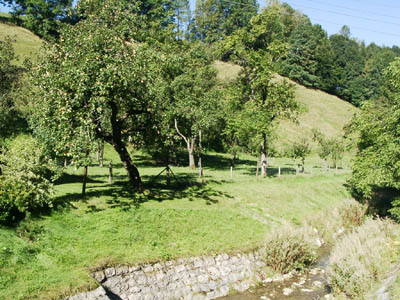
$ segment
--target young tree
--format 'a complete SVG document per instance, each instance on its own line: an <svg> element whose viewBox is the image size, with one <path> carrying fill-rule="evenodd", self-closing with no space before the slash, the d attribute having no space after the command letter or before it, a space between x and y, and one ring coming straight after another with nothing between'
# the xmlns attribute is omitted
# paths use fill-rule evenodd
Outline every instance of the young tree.
<svg viewBox="0 0 400 300"><path fill-rule="evenodd" d="M261 158L261 176L267 176L267 155L270 148L275 127L281 119L295 119L300 108L295 98L293 85L284 80L278 78L274 78L271 69L269 54L261 51L251 51L243 61L245 61L243 69L236 82L238 93L232 99L235 103L237 110L237 118L241 122L233 121L237 130L241 132L236 135L241 136L248 136L253 145L257 145ZM228 119L227 124L231 123L233 119Z"/></svg>
<svg viewBox="0 0 400 300"><path fill-rule="evenodd" d="M158 101L165 84L162 66L166 58L161 52L145 43L136 43L134 38L136 34L142 37L145 33L139 31L141 19L135 12L138 8L133 5L129 6L123 1L114 1L114 5L107 5L86 19L73 26L69 26L63 29L58 43L50 45L33 71L31 78L34 96L32 119L32 126L38 137L56 135L54 142L69 146L77 140L85 141L76 145L97 145L97 140L102 140L112 145L118 154L128 174L131 184L136 187L142 185L138 169L133 162L126 146L126 142L129 136L139 139L151 122L152 114L158 112ZM83 154L87 151L88 147L82 147Z"/></svg>
<svg viewBox="0 0 400 300"><path fill-rule="evenodd" d="M305 160L307 156L311 153L311 148L307 139L303 137L300 141L293 143L292 147L289 149L288 153L291 158L295 161L300 158L300 163L302 168L301 172L304 173L305 165ZM297 166L296 169L297 171Z"/></svg>
<svg viewBox="0 0 400 300"><path fill-rule="evenodd" d="M194 153L196 149L199 156L199 167L201 170L201 164L202 138L207 134L207 130L216 124L218 118L219 104L220 92L217 87L216 71L211 65L211 60L200 43L199 45L194 45L187 55L185 62L186 67L183 69L183 73L176 77L172 83L174 103L174 124L176 131L182 138L186 144L189 157L189 168L195 168Z"/></svg>

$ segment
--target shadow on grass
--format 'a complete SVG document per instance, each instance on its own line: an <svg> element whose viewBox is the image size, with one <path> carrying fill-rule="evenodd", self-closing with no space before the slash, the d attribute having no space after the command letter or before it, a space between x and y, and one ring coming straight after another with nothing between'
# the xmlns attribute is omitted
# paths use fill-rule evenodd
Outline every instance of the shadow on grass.
<svg viewBox="0 0 400 300"><path fill-rule="evenodd" d="M118 208L125 211L138 206L142 203L150 201L156 201L160 202L187 199L190 201L204 201L206 205L210 205L218 203L218 198L223 197L231 197L231 196L216 189L215 186L223 183L226 181L215 181L205 176L204 182L199 182L195 173L178 173L180 174L173 178L168 186L166 175L154 176L143 176L143 192L136 192L131 187L129 183L125 181L118 181L110 185L104 185L95 187L88 186L85 198L79 193L70 193L54 198L54 205L57 210L69 210L78 208L73 202L86 202L90 199L97 198L105 198L105 202L106 206L102 205L101 208L93 204L88 205L85 211L87 213L99 212L108 208Z"/></svg>
<svg viewBox="0 0 400 300"><path fill-rule="evenodd" d="M64 172L55 182L56 185L63 184L77 183L81 183L83 179L83 175L69 174ZM103 181L101 180L97 180L94 178L103 178L107 176L108 175L90 175L89 177L88 175L87 182L90 183L103 183Z"/></svg>
<svg viewBox="0 0 400 300"><path fill-rule="evenodd" d="M279 173L279 168L277 167L268 167L267 170L267 177L277 177ZM295 175L296 173L296 172L295 168L288 167L284 167L282 168L281 169L281 176L286 175ZM252 168L247 168L245 172L244 173L245 175L254 176L256 175L256 168L254 167ZM259 169L259 173L260 175L260 171Z"/></svg>

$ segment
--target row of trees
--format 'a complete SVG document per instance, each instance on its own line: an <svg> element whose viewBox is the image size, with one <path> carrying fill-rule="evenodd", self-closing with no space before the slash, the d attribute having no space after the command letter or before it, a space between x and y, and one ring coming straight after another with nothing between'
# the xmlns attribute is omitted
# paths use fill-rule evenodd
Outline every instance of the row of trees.
<svg viewBox="0 0 400 300"><path fill-rule="evenodd" d="M140 174L127 148L129 143L152 154L155 159L168 165L183 141L187 149L190 167L195 168L195 152L201 170L201 156L204 143L212 146L216 144L223 145L234 155L236 149L259 153L262 165L262 175L266 175L266 159L271 146L274 128L282 118L295 118L300 108L295 100L293 86L286 81L273 79L272 63L274 54L268 51L248 49L245 45L238 46L242 70L237 79L228 84L217 79L213 55L204 44L177 38L175 28L168 25L170 16L152 8L143 14L143 4L124 0L114 0L105 5L100 1L82 0L74 11L79 20L76 24L61 27L58 39L46 43L36 64L26 64L28 80L24 81L25 89L15 89L21 96L23 103L15 112L29 121L30 130L37 140L32 148L40 147L40 154L55 160L62 161L66 158L87 170L93 153L100 149L105 141L115 149L124 165L133 189L140 189L142 184ZM33 177L26 179L39 188L42 197L34 197L35 191L19 200L20 204L11 206L7 202L5 206L21 213L50 205L47 201L50 194L49 177L38 168ZM4 157L13 157L11 144L2 150L5 156L0 159L0 168L3 172L0 190L8 195L13 195L9 178L20 179L20 172L9 172L13 163ZM0 207L3 220L13 220L16 214ZM9 103L2 100L2 107L16 108L14 100ZM12 55L10 44L5 43L5 49ZM17 77L9 83L17 83L24 77ZM4 71L9 75L8 65L4 64ZM4 88L4 95L9 95L9 91Z"/></svg>
<svg viewBox="0 0 400 300"><path fill-rule="evenodd" d="M359 106L362 102L368 99L381 97L382 72L394 58L400 55L400 50L397 46L391 47L380 47L374 44L367 45L351 36L349 27L344 26L340 32L329 37L319 24L313 25L308 17L286 4L276 0L270 1L268 6L258 13L258 3L254 0L237 0L233 2L225 0L197 0L195 10L191 12L188 0L147 0L135 2L138 9L138 14L149 22L162 22L162 26L171 28L175 33L176 38L192 41L200 41L212 46L216 51L213 57L225 60L233 60L231 46L239 39L245 38L247 46L254 50L265 49L279 53L279 59L274 67L277 72L306 86L326 91ZM64 24L75 24L84 16L72 7L72 0L0 0L0 3L7 4L13 7L12 13L15 17L24 16L20 21L28 28L46 39L58 38ZM99 5L96 0L78 4L81 8L92 9Z"/></svg>

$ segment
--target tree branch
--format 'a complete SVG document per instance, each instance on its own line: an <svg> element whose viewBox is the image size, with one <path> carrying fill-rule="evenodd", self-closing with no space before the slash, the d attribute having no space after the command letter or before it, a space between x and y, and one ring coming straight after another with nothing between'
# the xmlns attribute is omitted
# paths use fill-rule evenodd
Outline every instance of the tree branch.
<svg viewBox="0 0 400 300"><path fill-rule="evenodd" d="M178 134L184 139L187 144L187 145L191 145L190 144L187 138L180 132L178 128L177 120L175 117L174 121L175 125L175 128Z"/></svg>

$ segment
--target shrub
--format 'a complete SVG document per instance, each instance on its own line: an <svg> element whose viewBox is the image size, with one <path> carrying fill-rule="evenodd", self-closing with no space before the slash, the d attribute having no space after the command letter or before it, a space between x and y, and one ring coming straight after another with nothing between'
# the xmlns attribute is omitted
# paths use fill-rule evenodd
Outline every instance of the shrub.
<svg viewBox="0 0 400 300"><path fill-rule="evenodd" d="M282 227L271 232L271 233L266 240L265 248L265 252L267 264L269 266L274 270L281 273L286 273L292 270L301 270L312 263L316 257L316 251L318 247L317 242L318 237L313 229L309 226L297 228L290 225L286 225Z"/></svg>
<svg viewBox="0 0 400 300"><path fill-rule="evenodd" d="M2 173L0 177L0 223L7 224L17 221L29 213L36 212L52 206L50 197L52 190L52 185L49 179L51 171L48 169L53 166L44 155L33 138L24 136L16 139L10 144L8 149L4 150L0 155L0 166Z"/></svg>
<svg viewBox="0 0 400 300"><path fill-rule="evenodd" d="M373 283L381 278L386 269L390 266L391 260L394 256L394 246L392 240L395 236L396 229L395 225L392 221L379 219L375 220L368 218L365 223L354 231L342 237L337 243L332 251L328 268L328 279L333 292L337 294L343 293L348 297L352 299L361 297L371 289Z"/></svg>
<svg viewBox="0 0 400 300"><path fill-rule="evenodd" d="M339 205L329 210L314 216L307 221L309 225L317 229L320 236L324 241L333 244L339 233L340 233L362 224L367 209L367 205L363 205L356 201L352 199L347 199Z"/></svg>

